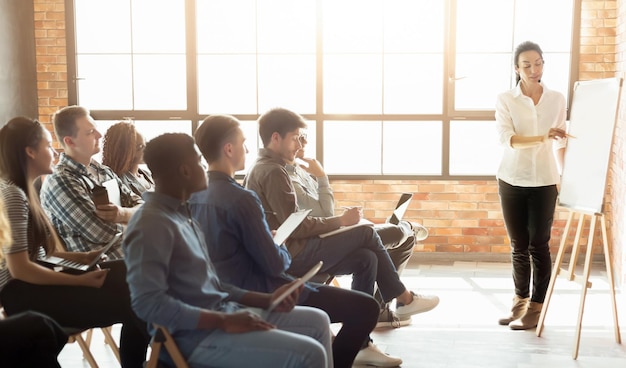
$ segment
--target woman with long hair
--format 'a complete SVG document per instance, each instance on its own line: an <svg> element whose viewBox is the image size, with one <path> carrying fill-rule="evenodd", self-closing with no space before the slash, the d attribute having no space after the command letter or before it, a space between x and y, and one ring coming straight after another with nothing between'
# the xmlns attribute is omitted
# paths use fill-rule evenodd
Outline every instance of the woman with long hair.
<svg viewBox="0 0 626 368"><path fill-rule="evenodd" d="M536 327L549 284L551 273L551 261L549 244L558 191L557 186L560 182L559 169L562 165L566 143L566 107L564 95L549 88L542 82L544 63L543 52L537 43L526 41L517 46L514 55L514 65L517 81L516 87L498 96L495 115L498 136L504 151L497 176L504 221L510 241L515 293L510 313L497 321L502 325L508 325L511 329L522 330Z"/></svg>
<svg viewBox="0 0 626 368"><path fill-rule="evenodd" d="M87 253L62 251L62 246L48 218L43 211L33 185L37 177L52 173L53 158L57 155L51 144L51 135L38 121L23 117L16 117L0 129L0 196L4 201L12 233L12 245L4 248L5 259L0 262L0 302L9 316L28 310L39 312L51 317L62 326L84 329L109 326L116 323L123 323L120 341L120 354L123 367L141 367L145 359L149 339L144 323L138 319L131 309L128 287L125 281L125 269L123 261L107 262L105 268L78 274L60 272L44 267L37 262L38 258L52 255L78 262L87 263L97 256L97 251Z"/></svg>
<svg viewBox="0 0 626 368"><path fill-rule="evenodd" d="M150 191L154 190L154 182L150 172L146 169L139 167L143 162L143 153L145 146L145 139L136 129L134 124L129 121L122 121L115 124L108 129L104 137L102 163L112 169L124 183L138 195L140 195L146 191Z"/></svg>

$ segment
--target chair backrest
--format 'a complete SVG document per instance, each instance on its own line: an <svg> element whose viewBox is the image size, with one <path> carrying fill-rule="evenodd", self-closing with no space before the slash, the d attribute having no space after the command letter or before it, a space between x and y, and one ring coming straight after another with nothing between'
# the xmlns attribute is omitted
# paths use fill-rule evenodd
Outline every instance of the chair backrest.
<svg viewBox="0 0 626 368"><path fill-rule="evenodd" d="M169 331L164 327L156 324L152 324L156 330L151 342L151 352L150 357L145 368L155 368L159 367L159 356L162 345L165 345L166 351L170 356L176 368L190 368L182 355Z"/></svg>

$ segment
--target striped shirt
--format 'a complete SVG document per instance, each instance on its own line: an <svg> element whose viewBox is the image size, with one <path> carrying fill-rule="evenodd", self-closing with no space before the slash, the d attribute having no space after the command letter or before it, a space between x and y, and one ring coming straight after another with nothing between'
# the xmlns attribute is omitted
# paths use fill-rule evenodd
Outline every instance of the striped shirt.
<svg viewBox="0 0 626 368"><path fill-rule="evenodd" d="M29 252L29 258L34 261L40 256L46 255L43 248L34 246L32 240L34 238L33 225L31 219L28 199L26 194L23 190L12 183L5 181L0 181L0 195L3 199L9 223L11 228L13 245L3 246L3 251L5 255L27 251ZM6 258L0 262L0 291L5 286L8 281L12 279L6 263Z"/></svg>
<svg viewBox="0 0 626 368"><path fill-rule="evenodd" d="M124 225L103 220L96 215L96 208L91 198L91 189L89 181L100 184L108 180L116 179L119 187L122 207L132 207L143 202L142 198L135 194L124 184L110 168L93 161L89 165L91 170L98 175L89 174L87 167L75 161L68 156L62 153L53 174L49 175L44 181L41 192L41 199L42 205L65 245L68 251L88 252L99 248L109 242L116 233L123 232ZM124 258L119 243L113 246L107 254L111 259Z"/></svg>

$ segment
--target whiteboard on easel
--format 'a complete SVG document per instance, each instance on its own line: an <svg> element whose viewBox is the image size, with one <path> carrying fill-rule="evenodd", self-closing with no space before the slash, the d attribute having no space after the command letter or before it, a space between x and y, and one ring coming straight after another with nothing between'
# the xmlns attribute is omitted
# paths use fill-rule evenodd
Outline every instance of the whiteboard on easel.
<svg viewBox="0 0 626 368"><path fill-rule="evenodd" d="M603 205L609 162L613 139L622 82L622 78L608 78L596 80L576 82L574 86L570 118L569 134L576 138L568 138L568 144L566 149L559 196L559 205L578 211L597 213L603 213Z"/></svg>

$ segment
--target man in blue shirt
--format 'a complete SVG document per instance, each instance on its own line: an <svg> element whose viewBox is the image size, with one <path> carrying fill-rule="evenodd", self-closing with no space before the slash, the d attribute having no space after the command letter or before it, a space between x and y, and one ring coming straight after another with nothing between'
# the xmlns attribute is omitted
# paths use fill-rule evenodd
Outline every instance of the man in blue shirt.
<svg viewBox="0 0 626 368"><path fill-rule="evenodd" d="M123 249L128 270L127 279L130 288L133 308L139 317L148 322L165 326L172 334L182 354L192 367L226 366L237 367L332 367L331 352L331 338L328 315L318 309L306 307L294 307L302 288L294 290L272 313L265 310L290 284L284 285L271 294L246 291L221 282L209 257L202 232L191 216L187 202L192 193L205 189L207 184L200 153L195 145L193 138L185 134L165 134L154 139L147 144L144 155L145 161L152 173L156 186L155 193L144 193L146 203L131 218L123 244Z"/></svg>
<svg viewBox="0 0 626 368"><path fill-rule="evenodd" d="M246 155L245 138L237 120L233 116L216 115L207 117L195 133L198 145L209 165L209 186L206 190L194 193L190 199L191 214L199 223L205 235L209 253L221 279L239 287L262 292L268 292L294 279L286 273L291 263L291 257L285 246L275 244L260 201L255 193L242 187L234 179L235 172L244 168ZM378 305L372 297L364 293L319 284L316 291L304 290L299 304L320 308L327 312L333 323L342 323L342 327L333 343L334 367L351 367L353 363L361 365L396 366L402 364L402 360L385 354L369 343L368 335L374 327L377 317Z"/></svg>

